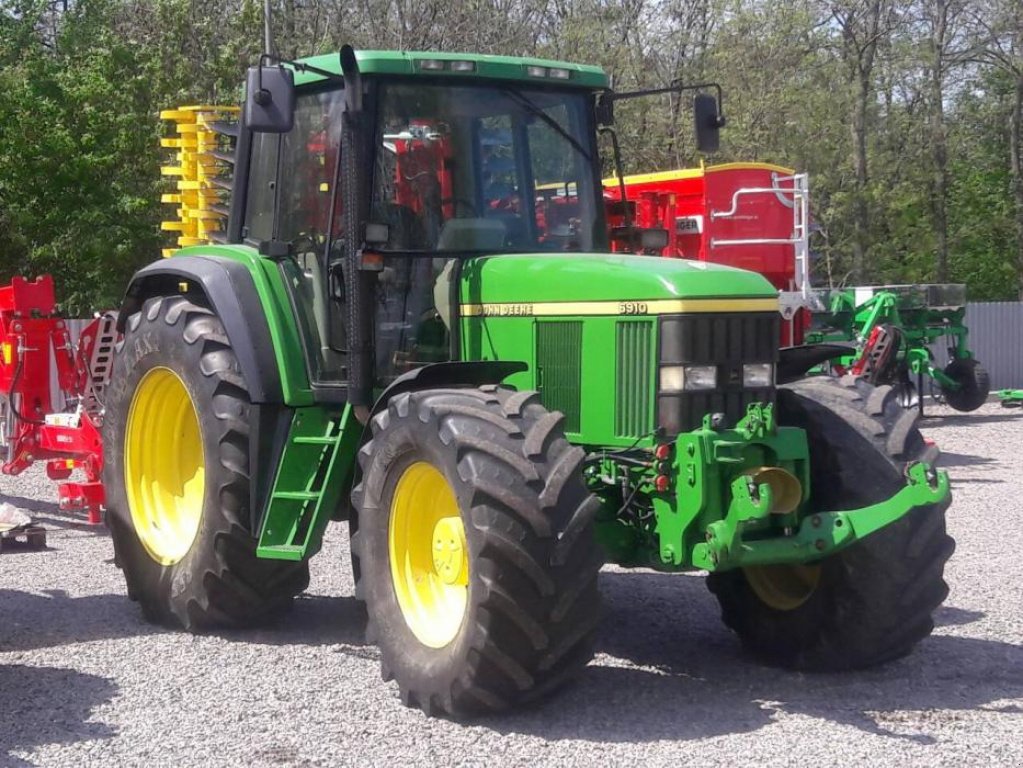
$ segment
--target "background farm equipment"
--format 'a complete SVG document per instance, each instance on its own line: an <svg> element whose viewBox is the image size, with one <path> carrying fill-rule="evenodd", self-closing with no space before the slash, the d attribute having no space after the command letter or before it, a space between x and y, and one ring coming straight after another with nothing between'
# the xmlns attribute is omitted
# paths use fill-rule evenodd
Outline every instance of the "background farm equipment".
<svg viewBox="0 0 1023 768"><path fill-rule="evenodd" d="M967 345L968 331L965 325L966 287L961 284L935 284L862 287L820 292L818 307L813 316L813 327L806 337L812 342L849 341L856 345L856 352L835 361L832 366L839 373L849 372L865 377L874 384L888 384L897 388L904 406L923 406L923 387L925 380L931 381L931 394L959 411L973 411L986 401L990 386L987 372L973 357ZM932 346L942 341L949 359L943 367L937 362Z"/></svg>
<svg viewBox="0 0 1023 768"><path fill-rule="evenodd" d="M1023 408L1023 389L1003 389L997 392L1002 406L1008 408Z"/></svg>
<svg viewBox="0 0 1023 768"><path fill-rule="evenodd" d="M727 265L763 274L778 290L782 317L781 346L801 344L809 321L809 188L807 175L766 163L731 163L681 170L626 176L621 185L616 177L603 180L605 197L608 201L608 220L613 232L624 227L627 215L632 226L642 229L661 228L667 232L667 243L659 255ZM635 250L626 243L616 242L612 235L612 246L620 250ZM629 203L626 209L620 202L623 190Z"/></svg>
<svg viewBox="0 0 1023 768"><path fill-rule="evenodd" d="M104 497L100 477L103 465L102 443L99 430L102 424L103 392L109 377L116 335L114 314L104 314L89 322L80 332L77 345L73 344L68 322L57 314L52 278L45 275L31 282L18 276L0 290L0 453L2 474L17 475L37 461L46 461L47 476L58 482L59 507L66 511L83 511L90 523L100 523ZM70 481L73 470L82 470L85 482Z"/></svg>

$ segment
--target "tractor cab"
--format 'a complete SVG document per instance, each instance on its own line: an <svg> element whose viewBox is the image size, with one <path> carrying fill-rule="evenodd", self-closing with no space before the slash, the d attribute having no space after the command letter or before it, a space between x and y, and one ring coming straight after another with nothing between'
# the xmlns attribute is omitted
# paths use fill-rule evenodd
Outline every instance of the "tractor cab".
<svg viewBox="0 0 1023 768"><path fill-rule="evenodd" d="M251 78L245 118L255 130L241 131L236 189L228 238L278 255L305 340L310 375L325 395L350 381L348 326L372 342L374 359L364 361L366 385L378 388L423 364L451 359L452 277L459 272L457 261L474 256L515 253L608 251L595 124L596 96L608 85L602 72L594 67L500 57L349 51L340 56L314 57L289 68L264 66ZM353 315L344 305L361 301L372 306ZM367 282L372 283L373 300L365 299Z"/></svg>
<svg viewBox="0 0 1023 768"><path fill-rule="evenodd" d="M615 100L691 88L680 83L653 92L613 93L599 67L544 60L456 54L360 51L345 47L339 55L322 56L286 64L251 69L237 155L238 174L227 240L252 246L280 261L302 333L310 378L320 399L366 402L401 375L429 363L458 359L457 294L462 264L475 257L520 254L609 253L609 236L635 251L655 253L665 231L641 231L628 219L608 232L597 140L598 130L611 130ZM713 148L722 123L716 97L699 92L694 100L698 145ZM615 139L615 164L621 166Z"/></svg>

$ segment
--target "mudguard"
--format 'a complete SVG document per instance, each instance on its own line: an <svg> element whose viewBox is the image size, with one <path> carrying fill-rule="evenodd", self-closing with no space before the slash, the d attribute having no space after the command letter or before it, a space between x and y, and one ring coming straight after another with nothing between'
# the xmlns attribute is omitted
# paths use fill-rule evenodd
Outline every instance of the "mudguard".
<svg viewBox="0 0 1023 768"><path fill-rule="evenodd" d="M175 256L156 262L138 271L133 277L120 308L118 330L122 332L128 317L141 309L144 302L151 297L181 293L180 284L186 282L198 286L205 296L205 301L221 320L238 361L253 403L279 403L283 401L282 387L269 327L252 277L244 263L213 255Z"/></svg>
<svg viewBox="0 0 1023 768"><path fill-rule="evenodd" d="M789 383L803 377L809 369L825 361L856 353L856 349L853 345L835 344L809 344L807 345L785 347L780 349L776 380L777 385Z"/></svg>

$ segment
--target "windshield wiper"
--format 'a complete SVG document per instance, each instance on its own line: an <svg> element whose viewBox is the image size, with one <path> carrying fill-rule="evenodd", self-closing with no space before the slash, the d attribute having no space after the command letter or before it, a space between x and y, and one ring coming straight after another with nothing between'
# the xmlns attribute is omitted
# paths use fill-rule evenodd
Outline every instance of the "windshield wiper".
<svg viewBox="0 0 1023 768"><path fill-rule="evenodd" d="M531 100L520 92L508 87L499 88L514 101L532 115L539 118L565 140L590 163L592 163L592 156L579 142L576 138L569 133L545 111Z"/></svg>

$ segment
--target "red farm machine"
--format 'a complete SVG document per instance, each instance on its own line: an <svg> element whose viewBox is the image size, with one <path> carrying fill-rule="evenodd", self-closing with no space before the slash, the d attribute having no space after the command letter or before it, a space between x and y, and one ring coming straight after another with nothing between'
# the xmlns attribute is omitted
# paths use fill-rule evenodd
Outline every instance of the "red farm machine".
<svg viewBox="0 0 1023 768"><path fill-rule="evenodd" d="M103 392L109 374L116 334L114 315L104 314L86 323L77 334L77 344L73 339L73 324L57 314L52 277L44 276L32 281L17 277L0 289L0 455L4 475L18 475L37 461L45 461L48 476L59 483L59 505L62 510L83 512L90 523L100 523L104 498L100 475L103 463L102 445L99 431ZM83 482L70 480L75 469L83 471Z"/></svg>

